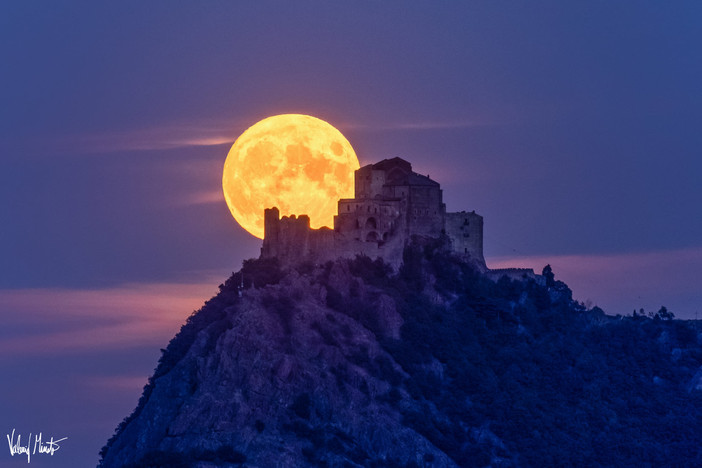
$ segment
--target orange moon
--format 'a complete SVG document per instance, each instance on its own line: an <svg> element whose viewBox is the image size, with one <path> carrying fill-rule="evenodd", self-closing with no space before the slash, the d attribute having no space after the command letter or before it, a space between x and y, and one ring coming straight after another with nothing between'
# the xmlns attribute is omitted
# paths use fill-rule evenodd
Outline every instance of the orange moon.
<svg viewBox="0 0 702 468"><path fill-rule="evenodd" d="M225 161L222 181L225 200L235 220L247 231L258 238L264 238L264 208L278 207L281 216L309 214L311 227L332 226L339 198L353 198L354 188L354 171L360 167L357 156L347 139L329 123L311 116L298 114L284 114L266 118L256 123L239 136L231 148Z"/></svg>

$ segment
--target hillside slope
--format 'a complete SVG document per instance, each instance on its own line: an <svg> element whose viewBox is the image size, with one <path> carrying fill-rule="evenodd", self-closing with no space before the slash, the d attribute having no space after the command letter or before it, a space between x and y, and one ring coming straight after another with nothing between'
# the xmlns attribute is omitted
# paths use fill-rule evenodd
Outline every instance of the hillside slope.
<svg viewBox="0 0 702 468"><path fill-rule="evenodd" d="M633 466L702 466L702 391L702 338L692 324L665 317L612 317L574 302L564 283L537 284L534 280L493 282L444 251L440 243L426 242L406 249L403 268L395 275L384 263L363 257L281 270L274 260L250 260L220 288L221 292L190 318L165 351L134 413L125 419L102 451L102 466L238 466L259 467L334 466Z"/></svg>

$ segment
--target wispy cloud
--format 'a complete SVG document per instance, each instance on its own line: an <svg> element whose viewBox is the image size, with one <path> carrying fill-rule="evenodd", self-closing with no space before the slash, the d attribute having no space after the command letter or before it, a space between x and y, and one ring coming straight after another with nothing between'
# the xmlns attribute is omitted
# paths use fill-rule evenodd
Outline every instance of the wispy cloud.
<svg viewBox="0 0 702 468"><path fill-rule="evenodd" d="M222 190L213 190L209 191L202 191L190 193L176 199L169 200L169 205L184 206L192 206L219 203L225 203L224 196Z"/></svg>
<svg viewBox="0 0 702 468"><path fill-rule="evenodd" d="M57 147L65 151L76 151L86 153L105 153L121 151L165 150L185 147L231 145L235 139L246 127L228 122L206 122L204 123L180 123L156 127L116 132L107 132L69 137L59 142Z"/></svg>
<svg viewBox="0 0 702 468"><path fill-rule="evenodd" d="M694 318L696 312L702 313L702 291L699 280L702 276L702 246L680 250L604 255L581 255L498 257L488 259L490 268L522 267L534 268L538 274L546 264L550 264L553 268L557 278L566 282L573 290L575 299L590 300L612 314L629 314L635 308L644 308L648 311L655 310L664 305L683 318Z"/></svg>
<svg viewBox="0 0 702 468"><path fill-rule="evenodd" d="M216 292L217 279L209 278L201 282L188 284L164 283L141 285L126 285L114 288L91 290L45 289L0 290L0 301L1 319L5 329L0 338L0 357L33 354L77 352L134 347L147 345L162 346L168 342L192 312L200 308L204 302Z"/></svg>
<svg viewBox="0 0 702 468"><path fill-rule="evenodd" d="M123 151L165 150L185 147L231 145L242 132L255 122L213 121L206 122L177 123L148 128L74 136L66 138L57 144L58 148L65 151L76 151L86 153L105 153ZM452 121L404 121L379 123L355 122L342 122L335 125L342 131L352 130L371 131L423 131L468 128L494 124L486 119L460 119Z"/></svg>
<svg viewBox="0 0 702 468"><path fill-rule="evenodd" d="M454 121L437 121L397 122L373 124L363 123L345 123L339 126L340 130L359 130L382 131L401 131L405 130L410 131L424 131L450 129L470 128L488 125L492 125L494 123L484 120L458 120Z"/></svg>

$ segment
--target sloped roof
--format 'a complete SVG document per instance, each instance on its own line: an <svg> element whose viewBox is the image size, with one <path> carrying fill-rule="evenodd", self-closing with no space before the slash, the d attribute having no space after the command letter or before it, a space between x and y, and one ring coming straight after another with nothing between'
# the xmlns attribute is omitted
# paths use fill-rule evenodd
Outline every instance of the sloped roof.
<svg viewBox="0 0 702 468"><path fill-rule="evenodd" d="M441 185L438 182L434 181L427 176L426 176L412 172L408 178L408 185L416 185L433 186L437 186Z"/></svg>
<svg viewBox="0 0 702 468"><path fill-rule="evenodd" d="M377 163L373 164L373 169L378 170L382 170L386 171L392 168L399 168L406 172L411 172L412 168L411 163L403 159L398 157L393 157L395 158L385 159Z"/></svg>
<svg viewBox="0 0 702 468"><path fill-rule="evenodd" d="M429 177L416 173L411 170L411 163L399 157L388 159L380 161L372 166L374 170L382 170L386 172L387 176L385 185L390 186L410 185L411 186L427 186L440 187L439 183L430 179Z"/></svg>

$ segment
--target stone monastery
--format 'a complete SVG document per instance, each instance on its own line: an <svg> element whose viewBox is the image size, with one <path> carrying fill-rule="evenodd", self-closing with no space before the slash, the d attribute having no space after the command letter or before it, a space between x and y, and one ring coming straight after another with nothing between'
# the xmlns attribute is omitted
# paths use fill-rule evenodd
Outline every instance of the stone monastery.
<svg viewBox="0 0 702 468"><path fill-rule="evenodd" d="M355 172L355 198L338 200L338 213L334 218L334 230L327 228L311 229L308 215L280 217L278 208L265 209L264 235L261 258L277 257L284 262L311 260L317 263L340 257L354 257L358 254L364 254L371 258L380 257L397 268L401 263L404 248L413 236L437 238L444 234L450 239L452 250L484 271L487 270L483 255L483 218L474 212L447 213L439 184L428 177L414 172L410 163L400 158L392 158L362 167Z"/></svg>

